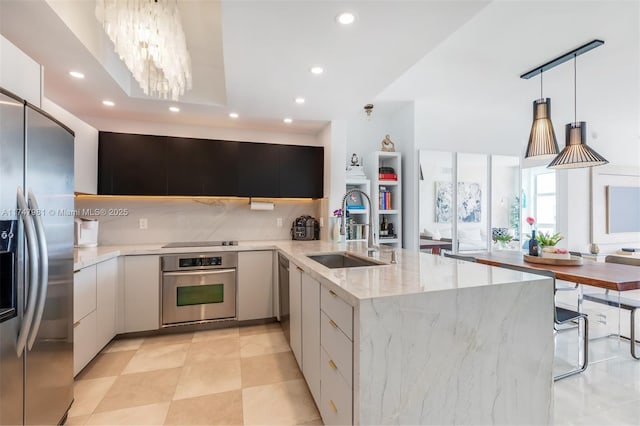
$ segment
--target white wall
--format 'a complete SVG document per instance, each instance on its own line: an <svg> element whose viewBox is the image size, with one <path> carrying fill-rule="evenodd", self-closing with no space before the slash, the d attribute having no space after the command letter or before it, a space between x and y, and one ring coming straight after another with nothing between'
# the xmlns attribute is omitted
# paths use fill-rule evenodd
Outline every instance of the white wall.
<svg viewBox="0 0 640 426"><path fill-rule="evenodd" d="M419 159L418 152L415 146L415 112L413 103L409 103L391 115L389 125L390 133L395 144L396 151L402 153L402 227L403 248L415 251L419 251L419 229L418 216L419 206L418 169Z"/></svg>
<svg viewBox="0 0 640 426"><path fill-rule="evenodd" d="M0 34L0 87L1 87L26 100L30 103L39 107L41 106L42 86L42 79L41 66ZM0 1L0 14L2 10Z"/></svg>
<svg viewBox="0 0 640 426"><path fill-rule="evenodd" d="M321 239L329 239L329 235L331 230L330 224L333 211L340 208L343 195L346 191L345 186L345 168L344 161L346 149L347 131L347 125L345 121L331 121L320 133L318 137L325 149L324 168L324 198L321 209L322 226L321 233Z"/></svg>

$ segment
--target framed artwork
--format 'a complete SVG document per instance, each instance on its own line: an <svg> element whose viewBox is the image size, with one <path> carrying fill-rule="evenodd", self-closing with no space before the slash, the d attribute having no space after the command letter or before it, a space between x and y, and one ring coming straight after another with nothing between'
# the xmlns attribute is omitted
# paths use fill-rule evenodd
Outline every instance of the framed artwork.
<svg viewBox="0 0 640 426"><path fill-rule="evenodd" d="M364 209L364 200L361 193L350 193L346 200L346 204L347 208L352 209Z"/></svg>
<svg viewBox="0 0 640 426"><path fill-rule="evenodd" d="M457 187L457 218L459 222L470 223L479 223L481 220L481 201L482 191L479 183L458 182ZM452 187L452 182L435 182L436 186L435 203L435 223L450 223L453 214Z"/></svg>

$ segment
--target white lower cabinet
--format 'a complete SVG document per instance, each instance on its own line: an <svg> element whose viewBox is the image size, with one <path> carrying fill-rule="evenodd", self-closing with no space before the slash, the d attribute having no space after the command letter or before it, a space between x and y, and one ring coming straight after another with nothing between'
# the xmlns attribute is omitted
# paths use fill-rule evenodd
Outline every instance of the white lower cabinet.
<svg viewBox="0 0 640 426"><path fill-rule="evenodd" d="M305 273L302 273L301 282L301 290L302 344L302 371L316 404L320 404L320 294L320 283Z"/></svg>
<svg viewBox="0 0 640 426"><path fill-rule="evenodd" d="M319 409L325 425L344 425L353 423L353 343L352 339L353 323L353 308L324 286L321 287L321 325L321 366L320 370L321 390L321 401Z"/></svg>
<svg viewBox="0 0 640 426"><path fill-rule="evenodd" d="M97 317L97 325L96 332L97 344L100 349L108 344L116 334L116 301L118 274L118 260L115 258L98 264L97 267L96 311Z"/></svg>
<svg viewBox="0 0 640 426"><path fill-rule="evenodd" d="M330 290L290 261L289 276L290 326L290 346L321 414L325 425L344 425L353 424L353 308Z"/></svg>
<svg viewBox="0 0 640 426"><path fill-rule="evenodd" d="M118 274L118 259L111 259L82 269L74 273L74 375L78 374L102 349L116 335L116 298Z"/></svg>
<svg viewBox="0 0 640 426"><path fill-rule="evenodd" d="M159 256L153 255L134 256L125 256L124 265L124 332L132 332L154 330L159 329L160 323L160 273Z"/></svg>
<svg viewBox="0 0 640 426"><path fill-rule="evenodd" d="M237 294L238 306L237 319L241 321L246 320L270 318L274 317L273 310L273 251L247 251L238 253L237 284Z"/></svg>
<svg viewBox="0 0 640 426"><path fill-rule="evenodd" d="M323 421L325 425L348 425L353 423L352 416L353 405L352 400L352 386L348 384L338 370L332 364L332 358L323 347L321 350L321 400L319 408Z"/></svg>
<svg viewBox="0 0 640 426"><path fill-rule="evenodd" d="M74 370L74 376L78 374L96 355L99 351L97 346L96 331L96 312L94 311L83 318L74 322L74 346L73 350Z"/></svg>
<svg viewBox="0 0 640 426"><path fill-rule="evenodd" d="M302 269L290 261L289 274L289 298L290 328L290 346L300 369L302 370L302 311L302 296L301 292L302 278Z"/></svg>

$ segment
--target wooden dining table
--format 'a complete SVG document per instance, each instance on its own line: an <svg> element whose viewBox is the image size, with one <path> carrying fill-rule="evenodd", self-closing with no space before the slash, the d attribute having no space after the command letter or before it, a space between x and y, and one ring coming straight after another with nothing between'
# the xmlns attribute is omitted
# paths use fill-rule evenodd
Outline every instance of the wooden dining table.
<svg viewBox="0 0 640 426"><path fill-rule="evenodd" d="M617 291L626 291L640 289L640 267L622 264L601 262L583 259L583 265L567 266L534 263L525 261L522 252L516 251L503 250L490 252L467 253L451 256L461 258L473 258L478 263L501 267L524 269L534 273L538 270L543 271L550 271L554 273L556 279L581 284Z"/></svg>

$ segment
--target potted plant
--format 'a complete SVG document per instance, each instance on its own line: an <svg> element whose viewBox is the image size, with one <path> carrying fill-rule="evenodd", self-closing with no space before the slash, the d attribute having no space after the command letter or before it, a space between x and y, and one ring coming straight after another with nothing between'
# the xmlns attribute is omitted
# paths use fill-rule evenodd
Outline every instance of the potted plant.
<svg viewBox="0 0 640 426"><path fill-rule="evenodd" d="M560 233L556 233L552 235L550 232L538 232L537 239L541 247L552 247L556 245L560 241L564 238Z"/></svg>
<svg viewBox="0 0 640 426"><path fill-rule="evenodd" d="M509 243L510 243L513 238L510 234L506 233L508 234L499 234L495 236L495 240L498 244L500 248L507 248Z"/></svg>

